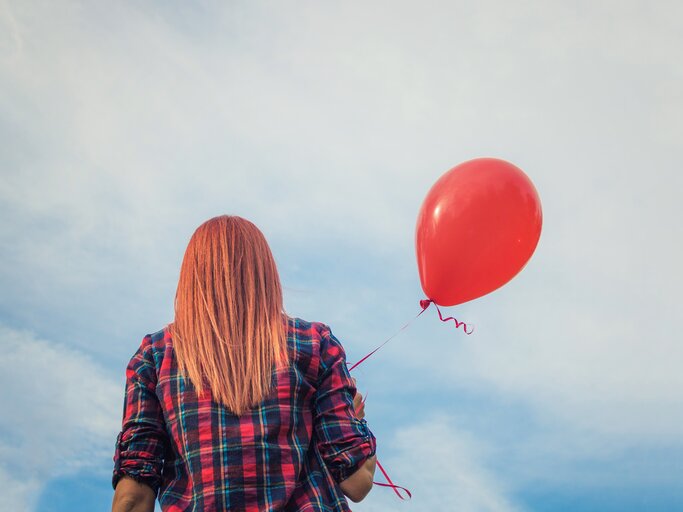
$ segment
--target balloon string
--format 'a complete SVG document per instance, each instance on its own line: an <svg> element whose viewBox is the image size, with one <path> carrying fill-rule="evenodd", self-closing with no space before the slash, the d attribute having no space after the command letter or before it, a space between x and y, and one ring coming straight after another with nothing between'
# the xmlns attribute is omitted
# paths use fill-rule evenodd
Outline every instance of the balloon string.
<svg viewBox="0 0 683 512"><path fill-rule="evenodd" d="M432 303L433 303L437 310L439 318L442 322L446 322L450 320L454 321L456 329L462 327L464 332L468 335L471 335L474 331L474 326L468 331L467 323L459 321L453 317L444 318L440 309L437 304L430 299L424 299L420 301L421 310L414 318L410 320L395 333L384 341L376 348L350 367L348 371L351 371L362 363L378 351L385 345L404 330L415 320L426 311Z"/></svg>
<svg viewBox="0 0 683 512"><path fill-rule="evenodd" d="M378 467L384 476L388 483L377 482L373 482L373 484L383 487L390 487L402 501L406 499L399 491L400 490L404 491L408 496L408 500L413 497L410 491L404 487L395 485L378 460L376 460L377 467ZM366 360L385 345L392 339L405 329L427 309L428 303L417 315L398 330L397 332L387 339L371 352L350 367L349 372L358 366ZM362 401L363 405L367 399L368 395L367 392Z"/></svg>
<svg viewBox="0 0 683 512"><path fill-rule="evenodd" d="M430 304L434 303L434 305L437 310L439 318L442 322L446 322L450 320L454 321L456 329L462 326L464 331L467 335L471 335L474 331L474 325L468 332L468 327L466 323L459 321L453 317L444 318L438 305L429 299L424 299L420 301L421 308L423 306L423 311L428 308Z"/></svg>
<svg viewBox="0 0 683 512"><path fill-rule="evenodd" d="M374 482L372 483L379 486L392 488L392 489L401 500L407 499L398 491L400 490L404 491L408 495L408 499L412 498L411 492L407 489L403 487L394 484L391 479L378 460L376 462L377 466L380 470L384 476L388 483Z"/></svg>
<svg viewBox="0 0 683 512"><path fill-rule="evenodd" d="M421 310L414 318L410 320L395 333L384 341L376 348L350 367L349 372L353 370L379 350L391 340L404 330L415 320L426 311L433 301L429 299L425 299L420 301ZM378 460L376 461L377 466L388 483L376 482L372 483L376 485L391 488L401 500L411 499L412 495L409 490L401 486L394 484L386 471ZM441 321L446 322L450 320L454 321L456 329L462 326L465 333L469 335L474 331L473 327L469 332L467 329L467 324L459 321L453 317L444 318L437 304L434 303ZM398 491L403 491L407 494L408 498L406 498ZM363 405L367 399L367 393L362 401Z"/></svg>
<svg viewBox="0 0 683 512"><path fill-rule="evenodd" d="M421 315L422 315L429 305L429 304L424 306L421 304L425 301L420 301L420 305L422 306L422 310L412 319L410 320L404 325L395 333L383 342L376 348L361 359L350 367L348 371L351 371L362 363L374 354L395 337L403 331L415 320Z"/></svg>

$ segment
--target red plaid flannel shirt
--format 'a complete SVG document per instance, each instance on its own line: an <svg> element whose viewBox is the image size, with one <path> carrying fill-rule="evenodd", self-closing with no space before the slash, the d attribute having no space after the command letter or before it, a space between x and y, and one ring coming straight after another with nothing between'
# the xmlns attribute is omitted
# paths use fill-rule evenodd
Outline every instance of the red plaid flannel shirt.
<svg viewBox="0 0 683 512"><path fill-rule="evenodd" d="M239 511L252 512L275 511L350 511L338 483L354 473L376 450L376 440L364 421L355 418L353 404L355 389L347 369L343 347L324 324L288 318L289 367L273 372L273 390L266 400L246 414L236 416L214 401L209 392L199 397L190 382L180 376L171 338L166 329L145 337L128 365L122 430L117 439L114 461L113 486L124 474L148 485L156 491L163 511Z"/></svg>

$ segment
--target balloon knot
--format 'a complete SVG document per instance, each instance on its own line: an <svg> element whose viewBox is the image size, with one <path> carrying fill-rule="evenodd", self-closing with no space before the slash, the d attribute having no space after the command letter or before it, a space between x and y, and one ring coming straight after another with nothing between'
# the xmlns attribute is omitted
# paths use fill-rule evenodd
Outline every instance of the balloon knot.
<svg viewBox="0 0 683 512"><path fill-rule="evenodd" d="M427 309L429 306L433 301L430 299L422 299L424 300L420 300L420 305L423 310Z"/></svg>

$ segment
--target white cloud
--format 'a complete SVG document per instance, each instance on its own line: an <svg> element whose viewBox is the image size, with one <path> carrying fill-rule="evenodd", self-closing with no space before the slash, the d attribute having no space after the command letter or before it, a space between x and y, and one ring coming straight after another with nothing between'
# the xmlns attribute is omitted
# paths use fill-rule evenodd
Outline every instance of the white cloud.
<svg viewBox="0 0 683 512"><path fill-rule="evenodd" d="M400 385L422 390L429 389L444 397L462 390L497 399L513 401L529 407L540 427L553 430L557 447L565 445L567 454L576 458L591 457L597 452L622 450L630 447L663 444L679 445L683 434L683 398L679 391L683 385L679 362L683 359L683 346L679 343L673 319L666 312L676 297L664 294L656 301L632 304L626 293L598 297L608 284L576 278L573 283L553 283L544 276L552 263L535 261L546 268L525 269L526 275L490 297L447 312L478 327L472 336L464 336L450 325L439 322L435 311L429 311L380 356L400 373L421 377L403 381Z"/></svg>
<svg viewBox="0 0 683 512"><path fill-rule="evenodd" d="M683 348L677 338L672 318L667 312L677 297L663 293L656 301L640 302L630 296L640 290L618 294L605 289L619 284L596 278L577 277L573 283L548 282L543 273L551 271L552 261L535 261L545 267L525 270L529 275L493 296L453 312L459 319L473 322L478 328L473 336L465 337L438 322L433 312L430 319L436 326L422 320L419 328L432 334L432 343L415 354L416 342L406 344L412 356L404 358L402 364L417 365L408 371L427 375L446 388L468 387L532 404L540 416L562 423L564 432L588 432L598 437L595 442L620 446L651 442L679 443L683 432L683 398L678 391L683 384L678 362L683 359ZM447 365L433 365L436 358L452 362Z"/></svg>
<svg viewBox="0 0 683 512"><path fill-rule="evenodd" d="M29 476L19 476L10 469L6 468L0 464L0 490L3 495L3 505L7 510L28 511L33 510L33 505L38 499L36 492L41 489L43 484L38 478Z"/></svg>
<svg viewBox="0 0 683 512"><path fill-rule="evenodd" d="M31 510L47 480L86 469L101 468L102 461L112 457L123 403L123 388L108 378L102 368L83 353L41 340L24 331L17 331L0 324L0 344L2 351L0 362L0 387L5 390L0 397L0 489L0 493L12 503L11 510Z"/></svg>
<svg viewBox="0 0 683 512"><path fill-rule="evenodd" d="M124 3L108 9L75 2L66 9L28 3L7 3L4 24L19 42L2 66L5 112L33 156L25 165L10 166L1 197L30 220L52 218L63 224L62 244L141 254L164 241L183 242L191 228L213 212L236 211L254 217L279 237L301 236L300 231L335 234L369 246L410 249L416 210L422 195L437 176L459 160L489 151L516 160L544 185L547 201L565 205L567 197L580 197L586 179L612 175L598 152L613 155L617 147L596 147L592 139L615 135L623 148L647 133L669 132L659 117L681 109L681 102L669 93L658 95L661 85L650 70L675 47L671 27L631 29L645 15L637 9L622 9L615 19L612 2L602 3L589 13L574 12L561 3L539 6L485 2L477 9L439 1L427 11L408 3L336 6L311 3L300 11L270 3L225 7L211 3L177 12L148 12ZM635 94L639 86L651 101L618 103L610 83ZM652 9L645 18L655 27L672 18ZM211 23L205 32L183 22L190 15ZM624 198L609 190L596 209ZM618 165L630 184L637 169ZM603 73L586 54L609 65ZM633 47L627 33L649 43ZM33 243L60 245L57 236ZM643 121L625 124L625 117ZM666 177L676 179L672 168Z"/></svg>
<svg viewBox="0 0 683 512"><path fill-rule="evenodd" d="M463 512L510 512L522 510L510 499L505 483L486 468L487 449L472 435L459 429L453 420L445 416L435 416L419 423L402 427L398 429L393 441L381 444L378 457L394 483L408 488L413 495L412 502L401 503L391 489L376 486L366 500L354 506L354 510L366 512L386 512L406 508L420 512L430 512L438 510L457 510ZM381 472L376 470L375 481L384 481Z"/></svg>

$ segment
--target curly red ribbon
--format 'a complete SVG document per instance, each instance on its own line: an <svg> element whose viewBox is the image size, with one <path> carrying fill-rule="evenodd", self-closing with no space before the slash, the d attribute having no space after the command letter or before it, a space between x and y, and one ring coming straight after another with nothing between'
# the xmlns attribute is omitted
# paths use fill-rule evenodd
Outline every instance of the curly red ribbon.
<svg viewBox="0 0 683 512"><path fill-rule="evenodd" d="M454 321L456 329L462 326L464 331L467 335L471 335L474 331L474 326L469 332L467 329L467 323L459 321L453 317L449 317L445 318L443 317L438 305L430 299L424 299L420 301L420 305L423 309L423 311L427 309L429 305L433 303L438 313L439 317L442 322L446 322L450 320Z"/></svg>
<svg viewBox="0 0 683 512"><path fill-rule="evenodd" d="M377 466L380 470L384 476L388 483L374 482L372 483L375 485L392 488L396 495L402 500L413 498L411 492L407 489L401 486L395 485L392 481L389 476L380 463L378 459L376 462ZM404 491L407 494L408 498L404 498L399 491L400 490Z"/></svg>

